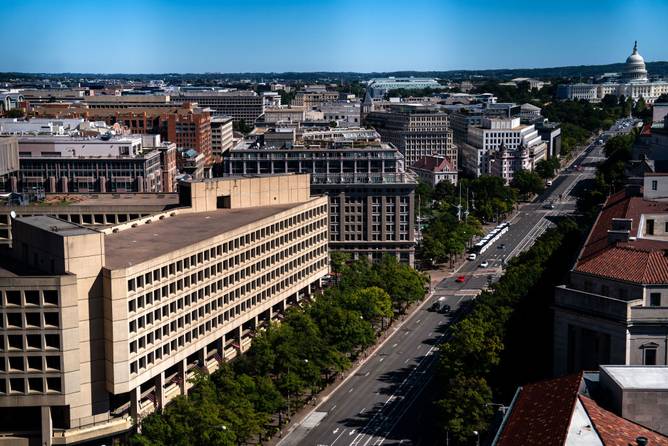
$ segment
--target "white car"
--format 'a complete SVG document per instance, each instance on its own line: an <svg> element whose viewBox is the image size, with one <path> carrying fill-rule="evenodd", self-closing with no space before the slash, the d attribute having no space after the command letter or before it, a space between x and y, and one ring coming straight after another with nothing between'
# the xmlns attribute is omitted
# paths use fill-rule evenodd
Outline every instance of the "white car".
<svg viewBox="0 0 668 446"><path fill-rule="evenodd" d="M488 261L484 261L482 262L481 262L479 266L482 268L487 268L489 265Z"/></svg>
<svg viewBox="0 0 668 446"><path fill-rule="evenodd" d="M477 256L475 253L471 253L470 255L469 253L468 260L474 260L478 257Z"/></svg>

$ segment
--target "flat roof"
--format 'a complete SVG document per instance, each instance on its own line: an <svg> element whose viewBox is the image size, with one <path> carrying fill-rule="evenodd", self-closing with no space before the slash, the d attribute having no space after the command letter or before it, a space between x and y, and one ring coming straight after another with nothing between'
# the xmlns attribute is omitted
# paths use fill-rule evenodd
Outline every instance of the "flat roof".
<svg viewBox="0 0 668 446"><path fill-rule="evenodd" d="M619 366L605 365L607 366L599 366L624 389L637 389L668 390L668 366Z"/></svg>
<svg viewBox="0 0 668 446"><path fill-rule="evenodd" d="M279 205L233 209L219 209L214 211L198 213L184 213L114 233L105 235L105 249L106 259L105 266L110 269L115 269L129 267L206 240L255 222L262 220L308 202Z"/></svg>
<svg viewBox="0 0 668 446"><path fill-rule="evenodd" d="M21 217L17 218L17 221L36 227L48 232L56 233L64 237L90 234L97 233L95 230L47 215L36 215L38 216Z"/></svg>

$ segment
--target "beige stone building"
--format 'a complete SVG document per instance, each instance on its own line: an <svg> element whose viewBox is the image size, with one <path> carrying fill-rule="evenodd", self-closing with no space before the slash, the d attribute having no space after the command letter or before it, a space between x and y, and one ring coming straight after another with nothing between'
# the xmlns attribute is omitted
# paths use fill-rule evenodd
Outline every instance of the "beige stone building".
<svg viewBox="0 0 668 446"><path fill-rule="evenodd" d="M282 313L286 307L314 291L327 271L327 198L309 196L309 175L276 175L251 177L234 177L187 184L181 190L182 203L188 205L98 230L48 216L18 217L13 223L12 248L0 253L0 311L2 315L0 366L0 428L16 444L28 444L29 439L44 445L74 443L94 439L107 439L130 429L133 422L188 391L195 369L212 370L250 347L253 330Z"/></svg>

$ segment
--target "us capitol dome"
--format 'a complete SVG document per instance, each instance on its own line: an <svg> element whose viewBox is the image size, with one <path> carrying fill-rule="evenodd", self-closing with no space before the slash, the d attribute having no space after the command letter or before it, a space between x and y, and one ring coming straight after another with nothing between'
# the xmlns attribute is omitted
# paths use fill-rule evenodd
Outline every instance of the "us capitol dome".
<svg viewBox="0 0 668 446"><path fill-rule="evenodd" d="M647 72L644 59L638 52L637 47L637 41L635 41L632 54L626 59L626 61L622 77L624 82L647 82L648 80Z"/></svg>

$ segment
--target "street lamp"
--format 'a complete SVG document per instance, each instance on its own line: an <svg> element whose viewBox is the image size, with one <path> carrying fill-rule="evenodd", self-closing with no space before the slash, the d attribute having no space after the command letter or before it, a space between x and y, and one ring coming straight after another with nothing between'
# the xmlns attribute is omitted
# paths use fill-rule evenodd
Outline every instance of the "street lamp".
<svg viewBox="0 0 668 446"><path fill-rule="evenodd" d="M476 436L476 446L478 446L480 445L480 441L479 432L475 430L471 433Z"/></svg>

